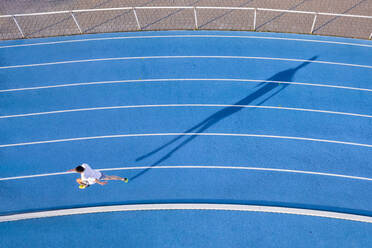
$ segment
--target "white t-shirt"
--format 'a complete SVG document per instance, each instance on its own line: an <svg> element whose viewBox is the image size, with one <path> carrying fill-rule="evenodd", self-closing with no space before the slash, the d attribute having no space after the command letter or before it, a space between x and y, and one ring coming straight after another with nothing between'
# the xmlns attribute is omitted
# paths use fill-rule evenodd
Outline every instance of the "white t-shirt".
<svg viewBox="0 0 372 248"><path fill-rule="evenodd" d="M84 164L80 165L85 169L83 173L81 173L81 178L84 184L85 183L86 183L90 185L96 183L95 181L96 179L100 179L102 175L102 173L91 168L88 164L84 163Z"/></svg>

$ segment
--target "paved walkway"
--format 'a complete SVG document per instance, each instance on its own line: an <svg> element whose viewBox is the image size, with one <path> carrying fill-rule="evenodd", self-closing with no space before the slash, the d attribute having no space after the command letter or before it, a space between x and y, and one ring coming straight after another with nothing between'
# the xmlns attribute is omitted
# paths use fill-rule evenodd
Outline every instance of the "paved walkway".
<svg viewBox="0 0 372 248"><path fill-rule="evenodd" d="M26 2L20 0L0 1L0 15L46 12L68 10L103 8L165 6L208 6L219 7L223 6L279 9L370 16L372 15L372 0L248 0L132 0L107 0L53 1L37 0ZM192 9L138 9L137 13L140 25L140 30L132 11L108 11L81 13L74 14L80 26L82 33L93 33L148 30L195 29L194 13ZM54 15L25 17L17 17L17 21L26 38L80 34L79 30L70 14L58 14ZM233 10L197 9L198 29L207 30L254 30L253 17L255 12L251 10ZM255 31L299 33L311 33L314 15L275 12L258 10ZM372 19L330 16L319 15L312 34L350 37L368 39L372 32ZM23 38L12 18L0 18L0 40Z"/></svg>

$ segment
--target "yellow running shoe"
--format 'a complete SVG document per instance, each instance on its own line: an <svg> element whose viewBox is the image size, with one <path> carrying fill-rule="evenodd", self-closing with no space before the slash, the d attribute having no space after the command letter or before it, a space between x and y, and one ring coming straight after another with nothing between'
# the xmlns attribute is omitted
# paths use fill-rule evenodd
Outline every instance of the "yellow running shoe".
<svg viewBox="0 0 372 248"><path fill-rule="evenodd" d="M80 189L84 189L88 187L89 185L84 184L80 184L79 187Z"/></svg>

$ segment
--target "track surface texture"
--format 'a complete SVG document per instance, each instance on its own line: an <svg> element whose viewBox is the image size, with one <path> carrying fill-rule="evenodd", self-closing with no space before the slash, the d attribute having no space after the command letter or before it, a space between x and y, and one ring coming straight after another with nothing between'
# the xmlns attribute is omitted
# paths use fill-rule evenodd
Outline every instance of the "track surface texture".
<svg viewBox="0 0 372 248"><path fill-rule="evenodd" d="M372 244L372 84L372 41L307 35L216 31L160 31L154 32L114 33L0 42L0 159L0 247L71 247L83 244L92 247L368 247ZM96 184L82 190L77 187L78 174L65 171L85 162L107 175L116 175L129 178L129 183L110 181L105 187Z"/></svg>

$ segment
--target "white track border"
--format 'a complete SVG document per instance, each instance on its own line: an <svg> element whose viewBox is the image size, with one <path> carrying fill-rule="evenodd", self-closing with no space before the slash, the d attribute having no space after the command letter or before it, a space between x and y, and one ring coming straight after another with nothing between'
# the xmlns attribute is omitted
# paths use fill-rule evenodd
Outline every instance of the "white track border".
<svg viewBox="0 0 372 248"><path fill-rule="evenodd" d="M297 215L319 217L353 221L368 223L372 223L372 217L360 215L335 212L296 208L276 207L256 205L221 204L195 204L197 203L189 204L185 203L183 204L149 204L127 205L104 206L98 207L75 208L69 209L58 210L37 212L29 213L0 216L0 222L6 222L24 220L39 218L47 218L61 216L65 216L85 214L103 213L112 212L144 211L154 211L187 210L199 210L228 211L255 212L287 214Z"/></svg>
<svg viewBox="0 0 372 248"><path fill-rule="evenodd" d="M337 45L356 46L372 48L372 43L371 45L358 43L342 42L322 40L305 39L293 38L273 37L267 36L268 37L262 36L244 36L222 35L166 35L162 36L121 36L111 37L93 38L81 39L58 41L48 42L32 43L24 44L10 45L0 46L0 49L11 48L23 47L34 46L51 45L69 43L85 42L98 41L119 40L134 39L144 39L175 38L228 38L251 39L263 39L272 40L289 41L306 42L321 43Z"/></svg>

